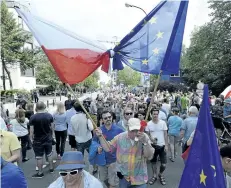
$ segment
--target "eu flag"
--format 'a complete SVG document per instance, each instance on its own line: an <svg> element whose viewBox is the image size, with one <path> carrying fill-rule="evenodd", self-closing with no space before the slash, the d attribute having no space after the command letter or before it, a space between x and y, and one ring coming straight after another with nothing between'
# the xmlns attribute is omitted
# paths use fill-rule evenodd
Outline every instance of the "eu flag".
<svg viewBox="0 0 231 188"><path fill-rule="evenodd" d="M210 113L209 102L208 87L206 84L204 87L204 92L202 105L200 109L197 126L195 132L194 138L192 143L187 161L182 175L179 187L180 188L226 188L224 176L224 171L222 167L221 162L217 141L213 124Z"/></svg>
<svg viewBox="0 0 231 188"><path fill-rule="evenodd" d="M122 62L129 66L133 69L137 71L152 74L159 74L160 70L162 70L162 74L178 74L179 70L179 64L180 60L183 36L186 17L188 4L188 0L176 1L168 0L170 1L163 1L156 7L143 19L140 22L137 26L128 33L114 49L115 53L113 57L113 70L122 70L123 66Z"/></svg>

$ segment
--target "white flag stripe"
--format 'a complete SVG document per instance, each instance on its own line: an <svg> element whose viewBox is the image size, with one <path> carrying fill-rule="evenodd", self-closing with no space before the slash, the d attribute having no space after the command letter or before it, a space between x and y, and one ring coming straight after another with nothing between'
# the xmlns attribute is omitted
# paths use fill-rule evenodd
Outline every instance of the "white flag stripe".
<svg viewBox="0 0 231 188"><path fill-rule="evenodd" d="M92 41L68 31L63 28L48 21L33 15L30 13L24 12L21 10L17 8L15 8L18 13L31 31L38 42L42 47L42 45L46 48L51 50L52 49L88 49L92 51L99 52L105 52L107 49L100 43L96 41Z"/></svg>

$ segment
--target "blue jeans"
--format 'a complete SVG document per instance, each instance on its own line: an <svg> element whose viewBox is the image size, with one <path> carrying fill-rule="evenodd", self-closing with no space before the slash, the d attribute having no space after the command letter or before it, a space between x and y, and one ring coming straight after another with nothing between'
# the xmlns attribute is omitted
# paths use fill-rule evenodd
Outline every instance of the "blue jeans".
<svg viewBox="0 0 231 188"><path fill-rule="evenodd" d="M119 188L147 188L147 184L137 185L131 185L130 181L129 183L125 178L121 179L119 181Z"/></svg>

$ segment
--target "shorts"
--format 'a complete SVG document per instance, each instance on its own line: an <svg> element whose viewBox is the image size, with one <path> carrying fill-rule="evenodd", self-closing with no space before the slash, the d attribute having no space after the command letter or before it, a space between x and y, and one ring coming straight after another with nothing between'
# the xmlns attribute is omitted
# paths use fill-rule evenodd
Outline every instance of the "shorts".
<svg viewBox="0 0 231 188"><path fill-rule="evenodd" d="M168 134L169 144L175 145L179 142L180 138L179 136L169 135Z"/></svg>
<svg viewBox="0 0 231 188"><path fill-rule="evenodd" d="M150 162L153 163L157 163L158 159L158 155L161 163L162 164L166 164L167 162L167 154L165 150L165 146L162 146L152 145L155 149L154 155Z"/></svg>
<svg viewBox="0 0 231 188"><path fill-rule="evenodd" d="M76 144L75 136L71 135L69 135L69 144L71 147L72 148L76 149L77 145Z"/></svg>
<svg viewBox="0 0 231 188"><path fill-rule="evenodd" d="M32 144L36 159L44 158L43 157L44 154L48 157L52 155L52 140L47 140L49 141L34 141L33 144Z"/></svg>
<svg viewBox="0 0 231 188"><path fill-rule="evenodd" d="M116 164L117 163L112 163L109 165L101 166L97 167L99 168L99 178L101 182L102 182L109 181L107 182L111 185L109 186L116 186L116 188L119 184L119 179L117 175Z"/></svg>
<svg viewBox="0 0 231 188"><path fill-rule="evenodd" d="M76 141L77 145L77 148L76 146L77 151L83 152L82 153L84 156L84 152L86 149L89 154L89 149L91 145L92 139L91 139L86 142L82 143L77 143Z"/></svg>

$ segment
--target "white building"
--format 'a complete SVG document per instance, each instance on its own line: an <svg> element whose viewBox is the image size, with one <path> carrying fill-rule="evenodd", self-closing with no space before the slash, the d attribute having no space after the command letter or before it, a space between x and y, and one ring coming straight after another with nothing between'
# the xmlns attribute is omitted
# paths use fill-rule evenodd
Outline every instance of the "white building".
<svg viewBox="0 0 231 188"><path fill-rule="evenodd" d="M8 69L10 72L12 81L13 89L22 89L31 90L36 88L35 70L32 68L23 71L21 67L19 62L18 64L14 66L8 67ZM21 18L17 13L13 7L17 6L22 9L28 11L30 10L30 2L21 0L15 1L10 1L6 0L7 8L8 6L10 12L12 12L19 26L20 27L24 29L26 31L30 32L28 28ZM35 45L35 41L34 37L31 41L27 41L24 46L24 48L34 49ZM3 71L1 61L0 59L0 89L3 90ZM5 71L6 82L5 82L7 91L9 88L10 90L9 78L8 80L7 74Z"/></svg>

